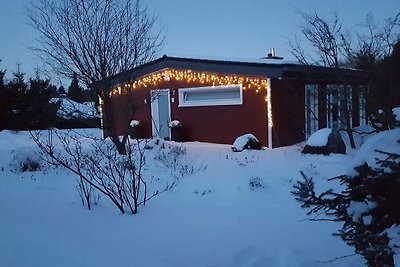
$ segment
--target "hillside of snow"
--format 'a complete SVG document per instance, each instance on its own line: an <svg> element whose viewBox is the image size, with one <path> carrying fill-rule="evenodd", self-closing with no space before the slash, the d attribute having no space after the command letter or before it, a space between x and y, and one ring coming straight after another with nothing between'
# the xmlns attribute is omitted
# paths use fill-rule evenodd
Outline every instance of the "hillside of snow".
<svg viewBox="0 0 400 267"><path fill-rule="evenodd" d="M106 198L102 197L97 205L90 212L82 205L76 189L77 184L75 176L62 169L47 168L34 172L18 172L18 163L29 157L38 158L37 149L27 132L16 132L1 131L0 139L0 266L120 266L173 267L177 266L214 267L244 267L273 266L277 267L364 266L364 262L360 255L335 259L353 253L353 249L331 234L342 226L332 222L309 222L306 209L302 209L291 194L295 182L301 178L300 171L315 178L317 190L323 190L333 185L327 179L347 172L355 158L356 150L349 150L348 155L305 155L300 153L302 149L299 145L271 150L232 152L231 146L192 142L183 144L186 152L180 160L200 168L193 174L182 177L173 189L153 198L145 207L141 206L137 215L120 214ZM154 178L162 183L171 171L155 161L149 161L147 168ZM147 150L146 158L157 158L158 149ZM100 130L90 130L100 138Z"/></svg>

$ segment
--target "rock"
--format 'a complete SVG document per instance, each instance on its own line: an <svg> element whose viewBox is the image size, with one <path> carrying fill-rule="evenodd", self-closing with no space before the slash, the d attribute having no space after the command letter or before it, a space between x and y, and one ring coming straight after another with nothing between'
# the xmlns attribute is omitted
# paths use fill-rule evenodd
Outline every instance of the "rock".
<svg viewBox="0 0 400 267"><path fill-rule="evenodd" d="M320 143L317 145L315 145L315 142L307 142L302 152L302 153L309 154L319 154L328 155L331 153L335 153L346 154L346 146L338 130L331 130L327 138L323 139L325 137L319 138L313 135L318 135L325 134L327 133L327 129L323 129L319 131L318 131L312 135L309 139L309 140L313 140L317 139L321 140L325 140L327 141L323 143L325 144Z"/></svg>
<svg viewBox="0 0 400 267"><path fill-rule="evenodd" d="M335 153L346 154L346 146L343 140L339 131L335 130L336 131L333 130L331 134L330 134L328 138L327 149L328 153Z"/></svg>

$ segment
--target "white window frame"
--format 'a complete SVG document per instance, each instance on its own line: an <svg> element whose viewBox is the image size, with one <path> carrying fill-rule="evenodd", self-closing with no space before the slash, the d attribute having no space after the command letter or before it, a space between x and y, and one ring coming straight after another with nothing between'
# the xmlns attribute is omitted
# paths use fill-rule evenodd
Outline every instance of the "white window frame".
<svg viewBox="0 0 400 267"><path fill-rule="evenodd" d="M316 84L306 84L305 87L305 131L307 139L310 136L319 129L319 114L318 91L318 85Z"/></svg>
<svg viewBox="0 0 400 267"><path fill-rule="evenodd" d="M243 89L241 84L236 84L234 85L208 86L206 87L182 88L179 88L178 91L179 103L178 107L186 107L207 106L211 106L234 105L243 105ZM227 91L229 90L235 90L239 91L239 97L235 98L218 99L196 100L187 100L187 94L195 94L197 93L202 94L210 93L211 96L213 92L220 91Z"/></svg>

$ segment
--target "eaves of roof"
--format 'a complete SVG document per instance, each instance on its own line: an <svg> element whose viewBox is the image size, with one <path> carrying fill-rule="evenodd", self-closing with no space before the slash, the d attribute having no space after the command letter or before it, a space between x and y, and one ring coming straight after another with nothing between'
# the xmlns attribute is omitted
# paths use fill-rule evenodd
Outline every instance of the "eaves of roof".
<svg viewBox="0 0 400 267"><path fill-rule="evenodd" d="M109 90L117 85L124 83L128 81L133 81L140 77L165 69L192 70L192 71L240 75L243 76L251 76L266 77L274 79L286 79L309 80L320 81L318 80L332 81L337 80L339 72L341 77L345 77L358 80L364 76L361 71L349 69L339 69L339 71L331 68L318 66L301 65L297 64L246 62L218 60L199 59L164 56L160 58L137 67L120 73L95 83L90 86L97 90Z"/></svg>

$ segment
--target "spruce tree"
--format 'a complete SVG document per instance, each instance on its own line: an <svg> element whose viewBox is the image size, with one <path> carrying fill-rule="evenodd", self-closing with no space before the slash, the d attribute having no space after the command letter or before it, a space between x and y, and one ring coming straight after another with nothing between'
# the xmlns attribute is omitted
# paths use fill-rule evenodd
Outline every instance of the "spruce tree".
<svg viewBox="0 0 400 267"><path fill-rule="evenodd" d="M66 92L64 87L62 85L58 88L57 92L60 98L61 97L65 97L66 96Z"/></svg>
<svg viewBox="0 0 400 267"><path fill-rule="evenodd" d="M74 74L70 86L68 87L67 98L68 98L76 102L82 103L82 98L83 96L82 89L79 85L79 80L78 82L77 74Z"/></svg>
<svg viewBox="0 0 400 267"><path fill-rule="evenodd" d="M2 70L0 70L0 131L6 128L7 122L7 118L6 113L9 108L8 106L9 104L7 100L8 97L7 96L6 88L4 82L4 77L6 72ZM0 61L1 63L1 59Z"/></svg>
<svg viewBox="0 0 400 267"><path fill-rule="evenodd" d="M356 175L352 176L344 175L330 179L338 181L346 187L342 192L335 192L331 189L319 194L315 192L313 179L305 176L302 172L303 180L297 182L292 193L303 208L309 209L308 215L314 214L313 221L333 221L342 222L343 226L336 235L340 236L348 245L353 246L356 252L364 257L369 267L394 267L394 247L390 243L387 230L393 226L400 224L400 199L398 194L400 190L400 154L381 151L375 151L380 155L376 160L375 166L370 166L366 163L355 168Z"/></svg>
<svg viewBox="0 0 400 267"><path fill-rule="evenodd" d="M6 107L5 115L6 117L5 125L6 129L17 130L21 130L25 128L24 124L26 120L26 108L31 100L26 97L26 93L28 85L25 81L25 73L22 72L21 68L21 64L17 64L17 71L13 72L13 78L5 87L5 97L4 99Z"/></svg>
<svg viewBox="0 0 400 267"><path fill-rule="evenodd" d="M26 123L29 129L46 129L50 127L54 126L57 120L57 111L61 103L51 101L54 93L54 86L51 85L49 80L44 80L39 77L30 80L29 85L30 83L29 89L26 94L27 98L32 100L26 109L27 113L27 117L30 120Z"/></svg>
<svg viewBox="0 0 400 267"><path fill-rule="evenodd" d="M18 65L17 71L13 73L13 79L6 85L0 81L0 117L1 115L0 129L21 130L28 130L45 129L54 126L54 124L57 120L56 114L59 107L59 103L53 103L50 101L53 95L53 87L48 80L43 80L38 76L35 78L29 80L29 84L25 82L25 75L21 70L20 65Z"/></svg>

